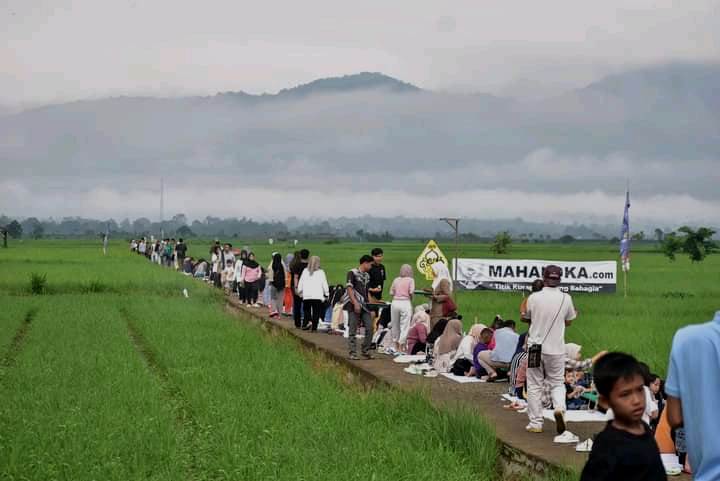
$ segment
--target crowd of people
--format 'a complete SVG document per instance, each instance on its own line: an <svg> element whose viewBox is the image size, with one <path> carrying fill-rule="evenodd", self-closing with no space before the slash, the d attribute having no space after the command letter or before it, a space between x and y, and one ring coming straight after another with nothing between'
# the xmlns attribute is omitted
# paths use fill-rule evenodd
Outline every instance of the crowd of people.
<svg viewBox="0 0 720 481"><path fill-rule="evenodd" d="M274 251L268 264L262 267L249 247L235 250L231 244L213 243L206 259L188 256L184 239L132 240L131 249L156 263L173 268L225 290L247 306L267 308L270 317L291 316L296 328L314 332L345 333L350 360L373 359L373 351L391 356L409 356L416 365L405 371L432 377L441 373L478 378L484 382L507 381L512 402L506 408L528 413L527 433L543 433L543 410L552 409L557 430L556 443L575 445L577 450L591 452L582 475L582 480L617 479L665 480L666 470L659 453L677 453L682 467L695 470L695 479L720 479L720 455L717 450L702 449L704 443L716 444L698 418L699 412L708 415L707 408L685 399L695 388L684 377L693 370L688 338L700 336L698 327L682 329L675 340L667 385L643 363L622 352L601 352L590 358L583 358L581 345L565 342L565 330L578 316L572 297L561 289L562 271L558 266L547 266L519 307L520 322L529 324L527 331L519 335L516 322L497 315L491 324L474 323L465 334L453 291L453 283L447 266L439 262L432 265L432 284L426 289L416 289L412 265L404 264L389 286L390 303L383 300L387 279L382 248L377 248L359 258L357 266L347 271L344 284L330 285L319 258L305 249L284 256ZM568 410L593 410L605 413L609 424L594 440L581 441L567 429L566 414ZM720 354L720 314L707 328L716 339L707 348L706 355ZM708 389L718 394L718 383L716 379ZM423 302L412 307L417 297Z"/></svg>

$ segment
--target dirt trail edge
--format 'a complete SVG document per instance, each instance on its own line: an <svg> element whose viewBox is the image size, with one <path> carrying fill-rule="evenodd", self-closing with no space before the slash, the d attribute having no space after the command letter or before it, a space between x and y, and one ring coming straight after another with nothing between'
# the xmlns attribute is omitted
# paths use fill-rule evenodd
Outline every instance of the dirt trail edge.
<svg viewBox="0 0 720 481"><path fill-rule="evenodd" d="M38 310L37 308L30 308L25 315L12 340L4 356L0 360L0 380L4 375L5 370L13 365L20 351L21 351L33 320L37 314Z"/></svg>
<svg viewBox="0 0 720 481"><path fill-rule="evenodd" d="M188 480L199 480L214 479L212 475L212 469L204 464L203 459L210 459L203 456L204 452L209 451L210 444L206 440L210 431L196 420L191 406L180 388L174 384L167 369L158 359L157 354L134 322L129 312L124 308L118 309L126 322L128 334L135 348L150 372L157 380L165 397L172 407L178 427L180 446L183 452L184 466Z"/></svg>

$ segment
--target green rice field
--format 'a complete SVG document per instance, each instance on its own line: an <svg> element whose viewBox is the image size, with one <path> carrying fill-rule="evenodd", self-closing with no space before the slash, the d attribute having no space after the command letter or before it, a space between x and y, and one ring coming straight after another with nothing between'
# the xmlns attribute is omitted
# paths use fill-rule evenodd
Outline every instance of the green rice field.
<svg viewBox="0 0 720 481"><path fill-rule="evenodd" d="M421 396L377 388L371 391L346 385L338 372L319 366L286 337L271 337L257 327L225 312L221 294L206 285L149 263L116 244L105 258L94 242L43 242L18 244L0 252L0 440L0 480L343 480L496 479L497 449L493 432L477 415L436 410ZM30 274L46 274L47 287L42 295L30 295ZM188 300L181 295L183 287L191 293Z"/></svg>
<svg viewBox="0 0 720 481"><path fill-rule="evenodd" d="M379 388L369 391L346 385L334 369L322 368L286 336L274 337L226 312L221 292L205 284L152 264L128 251L126 242L112 242L109 256L102 257L99 241L43 241L12 243L10 249L0 249L0 417L0 480L193 480L197 479L290 480L348 480L497 479L497 450L492 430L477 416L434 409L420 394L412 395ZM588 355L602 349L622 349L634 354L664 375L672 336L679 326L707 321L720 306L720 256L710 256L704 263L693 265L683 257L672 263L649 247L634 249L630 293L573 295L580 315L568 332L568 340L580 343ZM476 320L488 323L496 314L517 319L521 293L459 292L458 305L467 326ZM515 245L508 257L553 260L614 260L616 248L607 244L571 245ZM342 283L345 271L373 246L362 244L316 244L301 245L320 257L331 283ZM414 264L424 242L383 244L390 282L402 263ZM491 257L487 244L461 245L462 257ZM285 253L291 249L248 242L265 266L273 249ZM210 242L189 240L190 256L206 256ZM43 294L30 294L31 274L47 276ZM417 275L418 287L430 285ZM448 256L452 246L441 245Z"/></svg>

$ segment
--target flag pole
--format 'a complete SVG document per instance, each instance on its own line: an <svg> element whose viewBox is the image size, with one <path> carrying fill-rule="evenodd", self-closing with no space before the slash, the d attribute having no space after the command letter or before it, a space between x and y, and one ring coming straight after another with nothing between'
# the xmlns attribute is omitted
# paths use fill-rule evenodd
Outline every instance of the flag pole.
<svg viewBox="0 0 720 481"><path fill-rule="evenodd" d="M625 300L627 298L628 288L628 269L624 269L624 296ZM629 178L626 178L626 192L629 197ZM629 223L628 226L628 232L627 230L628 243L630 240L630 234Z"/></svg>
<svg viewBox="0 0 720 481"><path fill-rule="evenodd" d="M623 282L624 298L627 298L628 292L628 273L630 265L629 259L630 255L630 242L629 211L630 204L629 193L629 177L626 181L626 195L624 212L623 217L623 224L621 232L621 262L623 273Z"/></svg>
<svg viewBox="0 0 720 481"><path fill-rule="evenodd" d="M628 281L627 270L623 269L624 277L624 298L627 298L628 290Z"/></svg>

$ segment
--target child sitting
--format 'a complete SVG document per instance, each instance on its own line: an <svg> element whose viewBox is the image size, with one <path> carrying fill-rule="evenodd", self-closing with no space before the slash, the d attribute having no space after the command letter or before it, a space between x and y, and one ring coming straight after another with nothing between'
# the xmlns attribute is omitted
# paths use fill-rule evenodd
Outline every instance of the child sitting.
<svg viewBox="0 0 720 481"><path fill-rule="evenodd" d="M489 345L493 337L493 330L486 328L480 332L480 340L473 349L473 353L472 360L473 366L466 374L467 377L475 376L479 378L483 376L487 376L487 373L480 363L478 355L482 352L489 349Z"/></svg>
<svg viewBox="0 0 720 481"><path fill-rule="evenodd" d="M581 475L581 481L610 480L641 480L653 481L666 479L665 471L657 445L647 424L642 421L645 405L644 378L642 369L636 359L628 354L613 352L602 357L595 366L594 371L595 382L601 399L607 403L615 414L614 420L608 422L605 429L597 435L588 460Z"/></svg>
<svg viewBox="0 0 720 481"><path fill-rule="evenodd" d="M576 373L570 369L565 369L565 376L566 400L566 406L568 410L578 410L584 408L588 403L586 399L581 398L581 395L586 392L586 388L577 384Z"/></svg>

